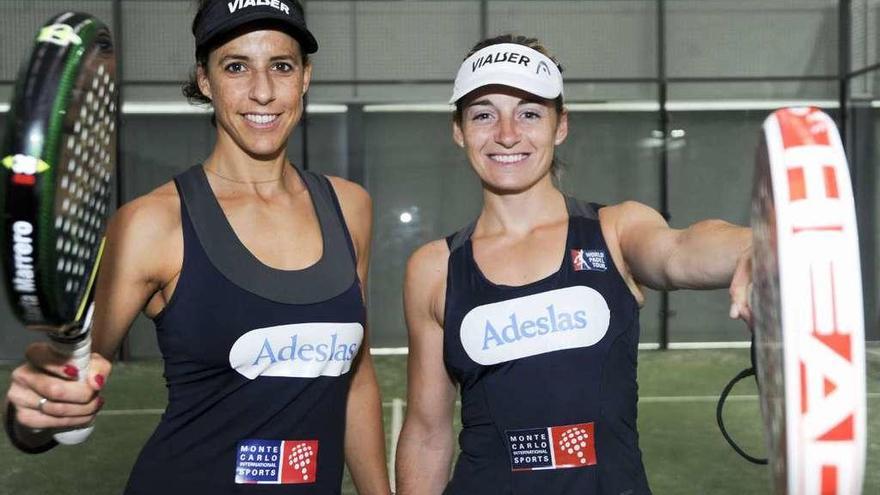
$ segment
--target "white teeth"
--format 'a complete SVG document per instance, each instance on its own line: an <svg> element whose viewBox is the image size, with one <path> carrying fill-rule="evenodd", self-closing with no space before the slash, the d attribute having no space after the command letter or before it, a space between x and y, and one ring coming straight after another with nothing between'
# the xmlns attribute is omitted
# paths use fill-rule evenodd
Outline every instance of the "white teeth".
<svg viewBox="0 0 880 495"><path fill-rule="evenodd" d="M253 114L246 114L245 117L250 121L259 124L266 124L274 121L277 117L277 115Z"/></svg>
<svg viewBox="0 0 880 495"><path fill-rule="evenodd" d="M495 154L491 155L491 159L498 162L505 163L514 163L525 159L528 156L525 154L513 154L507 155Z"/></svg>

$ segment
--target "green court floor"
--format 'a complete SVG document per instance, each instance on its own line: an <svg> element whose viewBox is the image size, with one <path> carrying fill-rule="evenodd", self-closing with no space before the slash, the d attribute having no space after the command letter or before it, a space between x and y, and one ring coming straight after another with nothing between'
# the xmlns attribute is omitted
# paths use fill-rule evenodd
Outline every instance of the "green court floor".
<svg viewBox="0 0 880 495"><path fill-rule="evenodd" d="M736 455L723 440L715 423L715 407L718 394L728 379L749 363L746 350L641 351L639 370L640 393L639 422L641 445L650 482L655 494L770 494L767 467L751 465ZM48 453L34 456L19 453L4 440L0 441L0 495L60 495L86 493L96 495L120 493L139 449L158 421L166 398L159 361L117 364L107 388L105 407L92 438L81 446L57 448ZM748 451L763 454L762 424L754 384L744 381L734 392L725 413L729 429ZM880 359L876 349L869 351L868 368L868 464L864 494L880 493ZM392 404L395 398L405 399L405 356L376 356L375 360L383 393L387 437L391 438ZM0 366L0 386L6 390L10 369ZM350 481L346 480L344 493L355 494Z"/></svg>

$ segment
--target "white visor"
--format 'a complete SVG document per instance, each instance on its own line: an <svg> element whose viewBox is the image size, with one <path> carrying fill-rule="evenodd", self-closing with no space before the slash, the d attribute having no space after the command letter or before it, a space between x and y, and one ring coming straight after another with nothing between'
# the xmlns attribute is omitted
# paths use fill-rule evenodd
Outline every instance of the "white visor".
<svg viewBox="0 0 880 495"><path fill-rule="evenodd" d="M550 58L531 48L519 44L506 43L491 45L478 51L469 57L462 63L455 80L453 94L449 103L454 103L472 91L488 85L502 85L512 87L546 99L555 99L563 93L563 81L558 67Z"/></svg>

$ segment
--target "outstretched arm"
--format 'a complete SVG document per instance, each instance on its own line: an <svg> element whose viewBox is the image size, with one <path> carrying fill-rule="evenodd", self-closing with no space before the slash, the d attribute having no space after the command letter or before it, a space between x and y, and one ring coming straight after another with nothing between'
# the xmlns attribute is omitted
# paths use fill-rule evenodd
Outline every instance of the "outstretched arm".
<svg viewBox="0 0 880 495"><path fill-rule="evenodd" d="M750 280L751 247L752 239L751 229L731 224L721 220L705 220L695 223L684 229L671 229L662 216L652 208L636 202L631 201L600 210L600 218L610 226L611 234L616 240L628 276L637 283L659 290L730 288L732 301L731 316L751 320L747 293Z"/></svg>
<svg viewBox="0 0 880 495"><path fill-rule="evenodd" d="M99 393L111 370L111 359L134 318L160 288L165 274L170 271L168 261L175 249L168 243L173 242L175 228L179 233L179 212L175 193L170 199L160 190L136 200L119 210L110 222L106 236L106 247L96 287L95 308L92 331L93 347L87 380L79 383L76 368L54 352L46 341L29 345L26 354L27 362L14 370L7 395L9 416L7 424L19 446L26 450L50 446L51 429L85 425L92 421L103 403Z"/></svg>

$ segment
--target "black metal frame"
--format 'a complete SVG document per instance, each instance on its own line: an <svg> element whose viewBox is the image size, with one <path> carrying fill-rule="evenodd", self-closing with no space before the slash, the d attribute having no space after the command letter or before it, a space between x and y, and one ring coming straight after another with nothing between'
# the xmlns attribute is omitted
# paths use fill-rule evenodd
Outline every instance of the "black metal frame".
<svg viewBox="0 0 880 495"><path fill-rule="evenodd" d="M833 75L786 75L755 77L669 77L666 72L666 0L654 0L656 4L657 40L657 77L639 78L570 78L565 81L570 84L585 83L636 83L657 84L658 116L659 126L664 138L668 135L670 118L667 102L669 84L682 83L837 81L839 86L839 110L837 119L845 145L849 137L848 124L850 114L848 107L850 101L849 86L854 78L876 71L880 72L880 62L856 70L852 69L851 50L852 0L838 0L838 72ZM370 80L340 80L312 81L317 85L352 85L356 95L359 85L381 84L386 85L417 85L438 84L449 85L451 81L446 79ZM660 155L660 211L667 220L671 219L668 200L669 186L668 148L664 143ZM670 311L668 292L662 292L661 298L659 343L662 350L668 348ZM364 173L362 159L362 138L349 139L349 158L355 161L352 172L363 180ZM122 0L112 0L114 25L118 54L122 53L123 29ZM125 86L154 85L180 85L181 81L159 81L131 80L119 85L119 106L121 110L122 94ZM359 125L363 119L361 106L355 105L355 112L350 112L347 127L356 137L360 136ZM480 0L480 32L482 39L488 35L489 0ZM308 168L308 118L304 115L303 129L302 164ZM123 165L124 157L120 152L117 180L117 194L120 202L124 197ZM117 70L119 80L123 81L123 57L118 55ZM353 39L357 39L355 22L352 21ZM854 167L851 178L855 184L857 171ZM122 118L120 110L117 123L121 128ZM15 81L4 80L0 84L11 84ZM352 62L354 70L357 66L356 56ZM307 0L302 0L303 4L307 11ZM123 346L123 353L127 355L127 348Z"/></svg>
<svg viewBox="0 0 880 495"><path fill-rule="evenodd" d="M749 76L737 77L668 77L666 70L666 0L655 0L657 12L657 76L653 78L567 78L568 84L587 83L645 83L657 85L657 99L659 104L658 119L664 142L660 152L660 212L668 221L672 218L669 206L669 159L667 141L670 119L670 114L667 106L669 85L679 83L703 83L837 81L839 86L839 112L837 117L844 145L848 138L848 124L849 84L854 78L872 71L880 71L880 62L854 71L851 66L851 0L838 0L838 72L834 75L785 75L754 77ZM352 85L356 93L359 85L377 84L404 85L451 84L448 79L411 79L407 80L331 80L313 81L318 85ZM661 294L660 311L659 347L664 350L669 347L670 306L669 293L664 290ZM348 156L355 164L348 172L357 176L349 178L364 179L362 138L349 139ZM362 106L355 105L354 112L349 112L347 128L356 137L361 136L360 125L363 119ZM488 0L480 0L480 38L488 37ZM308 168L308 119L304 115L303 132L303 152L302 163ZM137 85L178 84L180 82L150 81L127 81L126 84ZM117 33L121 32L121 14L117 19L114 11L114 17ZM852 170L852 181L856 182L857 170ZM353 58L353 69L357 68L357 60ZM123 0L114 0L115 7ZM307 10L307 2L302 2Z"/></svg>
<svg viewBox="0 0 880 495"><path fill-rule="evenodd" d="M667 107L668 86L669 82L666 73L666 15L665 0L657 0L657 46L658 90L660 131L662 135L663 145L660 150L660 212L667 222L671 219L668 196L669 188L669 152L668 141L670 116ZM669 292L661 291L660 309L659 344L661 349L667 349L669 342L669 331L670 307Z"/></svg>

